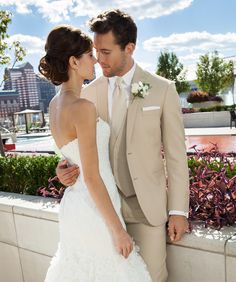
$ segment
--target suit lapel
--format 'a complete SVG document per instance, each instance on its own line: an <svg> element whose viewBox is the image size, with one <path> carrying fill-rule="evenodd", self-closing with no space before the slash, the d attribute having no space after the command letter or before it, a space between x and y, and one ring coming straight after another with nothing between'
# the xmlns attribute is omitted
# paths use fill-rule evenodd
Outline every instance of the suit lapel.
<svg viewBox="0 0 236 282"><path fill-rule="evenodd" d="M97 99L97 107L98 115L105 121L109 123L110 123L110 121L108 109L108 80L104 77L101 83L100 87L98 87L96 91L100 90L99 91L99 93L96 93Z"/></svg>
<svg viewBox="0 0 236 282"><path fill-rule="evenodd" d="M132 97L132 93L130 93L131 101L128 108L127 117L127 133L126 131L127 137L127 143L130 143L136 118L138 107L142 100L143 99L138 97L134 98ZM137 65L136 68L131 84L132 85L133 83L137 83L140 81L145 81L145 74L143 70Z"/></svg>

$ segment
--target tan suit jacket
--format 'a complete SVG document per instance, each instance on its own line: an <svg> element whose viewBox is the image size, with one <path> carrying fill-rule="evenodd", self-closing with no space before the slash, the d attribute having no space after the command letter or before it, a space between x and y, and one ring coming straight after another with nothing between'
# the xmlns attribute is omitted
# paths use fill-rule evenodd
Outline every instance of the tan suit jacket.
<svg viewBox="0 0 236 282"><path fill-rule="evenodd" d="M137 64L132 83L142 81L150 84L149 95L144 98L135 97L128 107L127 118L126 144L128 165L133 184L139 203L144 214L151 225L157 226L166 222L167 218L167 210L174 210L188 212L189 206L189 182L182 116L178 95L176 91L174 82L168 80L143 70ZM109 122L108 105L108 79L103 76L95 80L82 90L82 96L87 99L95 103L98 114L105 121ZM166 177L161 153L162 145L164 150L168 177L168 192L166 189Z"/></svg>

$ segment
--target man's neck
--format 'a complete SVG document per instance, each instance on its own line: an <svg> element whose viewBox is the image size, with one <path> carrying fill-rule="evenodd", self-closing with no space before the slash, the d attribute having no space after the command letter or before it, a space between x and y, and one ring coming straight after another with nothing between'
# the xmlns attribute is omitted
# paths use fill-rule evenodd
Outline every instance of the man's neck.
<svg viewBox="0 0 236 282"><path fill-rule="evenodd" d="M118 76L123 76L127 74L132 68L134 64L134 60L132 58L127 64L123 71L122 71L121 75Z"/></svg>

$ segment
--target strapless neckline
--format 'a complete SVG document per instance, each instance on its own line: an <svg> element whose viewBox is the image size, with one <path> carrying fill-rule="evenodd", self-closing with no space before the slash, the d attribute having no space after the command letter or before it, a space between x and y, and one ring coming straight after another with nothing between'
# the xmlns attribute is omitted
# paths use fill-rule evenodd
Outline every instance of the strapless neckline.
<svg viewBox="0 0 236 282"><path fill-rule="evenodd" d="M75 138L65 144L60 148L59 149L62 153L63 150L64 149L72 144L76 142L78 142L78 138ZM100 122L102 122L106 124L110 127L108 123L101 118L99 116L97 119L97 124Z"/></svg>

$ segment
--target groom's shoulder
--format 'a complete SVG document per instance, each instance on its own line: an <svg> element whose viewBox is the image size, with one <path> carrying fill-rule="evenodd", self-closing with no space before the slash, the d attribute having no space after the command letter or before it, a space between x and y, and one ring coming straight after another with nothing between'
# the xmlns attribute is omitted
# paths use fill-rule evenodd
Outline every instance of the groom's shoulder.
<svg viewBox="0 0 236 282"><path fill-rule="evenodd" d="M97 87L106 81L106 78L103 76L101 76L97 78L92 81L88 84L84 86L83 90L89 89L92 88Z"/></svg>

